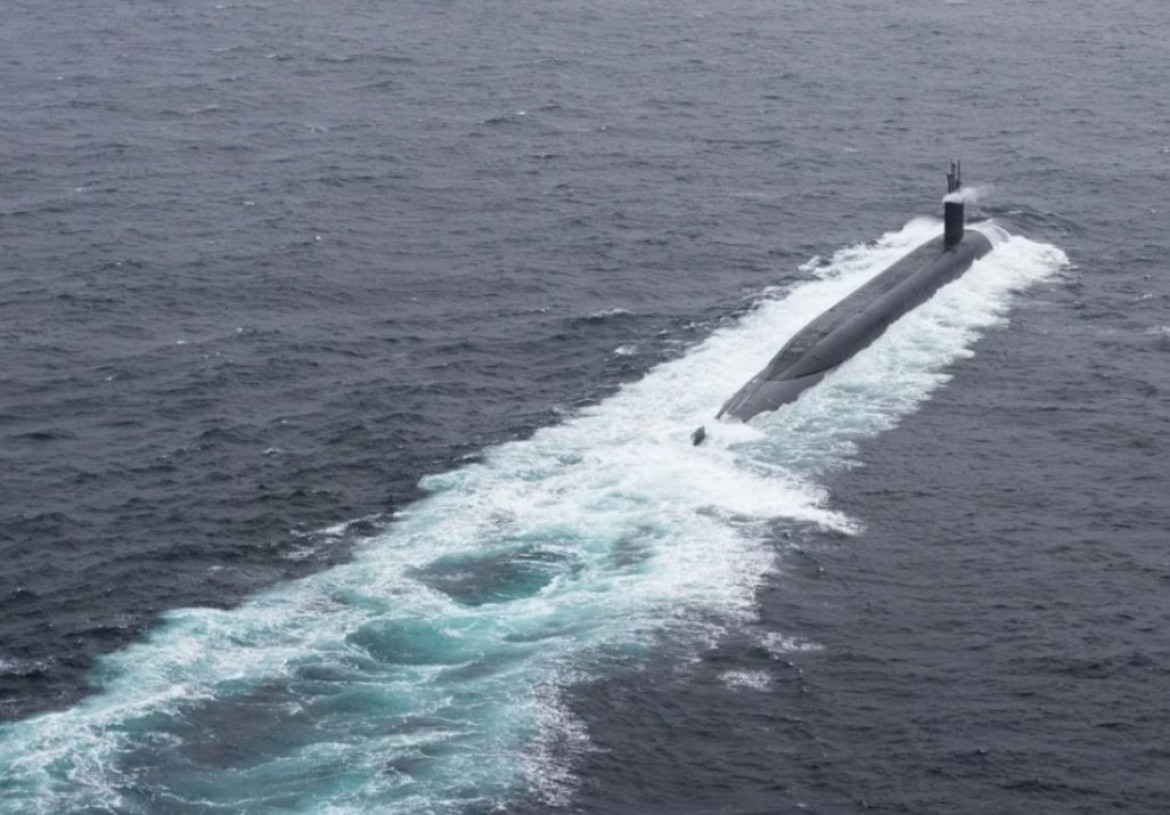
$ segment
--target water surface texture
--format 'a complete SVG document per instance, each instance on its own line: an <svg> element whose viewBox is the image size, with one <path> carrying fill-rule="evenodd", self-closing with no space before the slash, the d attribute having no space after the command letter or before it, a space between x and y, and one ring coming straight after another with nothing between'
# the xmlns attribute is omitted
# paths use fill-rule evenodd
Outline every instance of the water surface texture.
<svg viewBox="0 0 1170 815"><path fill-rule="evenodd" d="M1170 439L1170 268L1165 201L1170 172L1170 8L1161 2L758 2L327 2L35 4L14 0L0 28L0 250L0 813L360 813L1157 812L1170 797L1170 570L1166 446ZM794 404L745 426L712 424L711 416L803 324L940 229L943 172L958 155L994 251ZM696 449L688 435L703 423L710 440Z"/></svg>

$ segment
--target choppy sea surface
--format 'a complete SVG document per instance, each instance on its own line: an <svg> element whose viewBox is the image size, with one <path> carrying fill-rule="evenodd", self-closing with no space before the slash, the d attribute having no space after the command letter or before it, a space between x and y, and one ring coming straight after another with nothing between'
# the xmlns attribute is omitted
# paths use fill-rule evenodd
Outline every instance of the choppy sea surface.
<svg viewBox="0 0 1170 815"><path fill-rule="evenodd" d="M648 2L192 2L11 0L0 30L0 813L1033 813L1162 812L1170 798L1170 471L1169 6L1162 1ZM805 322L934 234L948 159L959 156L995 251L791 406L743 425L712 424L713 413Z"/></svg>

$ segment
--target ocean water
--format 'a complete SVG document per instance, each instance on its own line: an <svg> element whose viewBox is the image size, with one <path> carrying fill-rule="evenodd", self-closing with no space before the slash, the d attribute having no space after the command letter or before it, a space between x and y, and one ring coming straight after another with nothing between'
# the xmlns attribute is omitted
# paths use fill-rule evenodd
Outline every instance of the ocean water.
<svg viewBox="0 0 1170 815"><path fill-rule="evenodd" d="M1167 506L1170 322L1165 195L1170 166L1169 7L1153 2L762 3L194 3L10 4L0 34L6 137L0 158L0 813L512 812L1159 812L1170 798ZM967 212L997 244L993 252L793 405L739 427L710 417L805 322L939 230L942 172L958 155L974 198ZM696 449L688 435L703 423L710 441Z"/></svg>

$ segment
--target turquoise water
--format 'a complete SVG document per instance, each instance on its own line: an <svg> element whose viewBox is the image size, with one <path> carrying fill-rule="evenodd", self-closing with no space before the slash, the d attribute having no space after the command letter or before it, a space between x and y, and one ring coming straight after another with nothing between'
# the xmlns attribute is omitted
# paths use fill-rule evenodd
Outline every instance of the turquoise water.
<svg viewBox="0 0 1170 815"><path fill-rule="evenodd" d="M550 805L567 801L573 790L573 756L591 745L563 702L564 690L594 677L637 669L650 649L686 661L753 616L755 590L785 560L767 532L780 522L856 532L855 521L831 509L818 480L828 470L850 465L856 441L894 426L948 379L947 365L972 354L973 341L1006 320L1014 292L1055 275L1068 262L1060 250L984 226L998 248L792 406L749 426L712 424L712 414L796 329L908 250L941 231L937 221L922 219L871 243L805 264L806 281L789 289L765 292L749 314L600 404L523 440L488 449L481 460L422 482L428 497L400 512L389 530L364 542L351 562L268 591L232 610L190 609L169 612L147 640L104 658L92 677L95 693L73 708L6 725L0 731L2 812L453 812L490 810L519 795L537 796ZM701 423L710 431L706 445L693 448L688 435Z"/></svg>

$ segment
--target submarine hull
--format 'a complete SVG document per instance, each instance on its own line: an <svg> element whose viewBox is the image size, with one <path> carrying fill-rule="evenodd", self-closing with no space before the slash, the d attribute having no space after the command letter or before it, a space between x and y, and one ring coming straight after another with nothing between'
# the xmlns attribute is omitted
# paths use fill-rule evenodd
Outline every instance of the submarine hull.
<svg viewBox="0 0 1170 815"><path fill-rule="evenodd" d="M960 233L941 236L917 248L801 329L775 356L768 365L729 399L719 412L718 418L745 421L765 411L770 411L796 400L803 391L820 382L826 375L877 339L897 319L928 300L943 286L959 277L977 260L991 251L992 243L982 232L966 229Z"/></svg>

